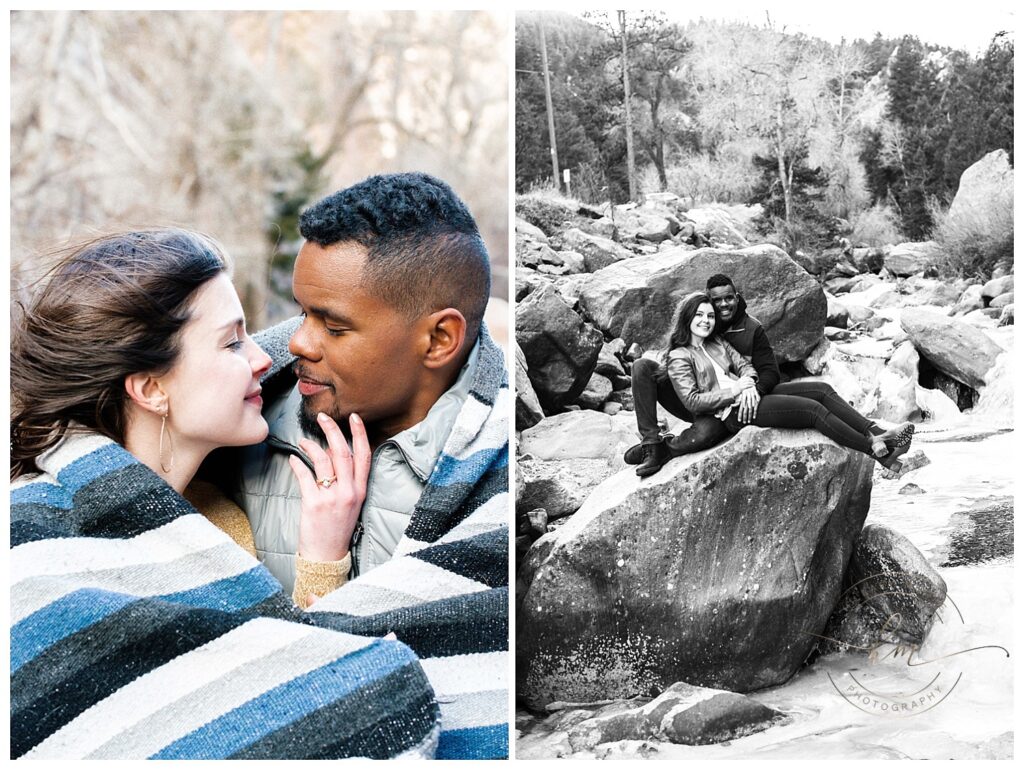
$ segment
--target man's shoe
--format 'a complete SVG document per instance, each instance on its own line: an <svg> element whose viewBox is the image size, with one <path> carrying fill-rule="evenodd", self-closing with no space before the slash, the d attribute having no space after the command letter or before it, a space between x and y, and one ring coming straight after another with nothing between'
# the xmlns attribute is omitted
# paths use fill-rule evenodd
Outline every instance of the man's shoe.
<svg viewBox="0 0 1024 770"><path fill-rule="evenodd" d="M627 465L638 465L643 462L644 456L644 446L641 444L636 444L627 449L624 455L624 460Z"/></svg>
<svg viewBox="0 0 1024 770"><path fill-rule="evenodd" d="M664 441L661 441L656 444L651 444L641 445L644 455L643 462L638 465L636 469L636 474L641 477L646 477L652 475L662 468L671 458Z"/></svg>

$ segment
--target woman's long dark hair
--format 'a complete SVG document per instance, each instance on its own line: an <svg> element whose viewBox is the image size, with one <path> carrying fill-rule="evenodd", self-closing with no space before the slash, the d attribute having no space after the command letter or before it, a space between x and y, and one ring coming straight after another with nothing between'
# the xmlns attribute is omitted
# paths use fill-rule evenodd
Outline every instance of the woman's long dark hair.
<svg viewBox="0 0 1024 770"><path fill-rule="evenodd" d="M11 478L37 471L36 458L61 440L74 423L123 444L126 422L124 377L135 372L166 373L179 355L179 332L190 317L190 303L197 289L229 267L223 252L211 238L182 229L160 229L124 233L101 237L69 250L46 275L46 284L12 322L11 361L12 416L11 429Z"/></svg>
<svg viewBox="0 0 1024 770"><path fill-rule="evenodd" d="M669 343L669 350L685 347L691 343L692 334L690 330L690 326L700 305L706 303L713 306L710 296L703 292L694 292L686 297L681 303L676 313L675 320ZM714 338L715 334L713 330L711 335L708 339Z"/></svg>

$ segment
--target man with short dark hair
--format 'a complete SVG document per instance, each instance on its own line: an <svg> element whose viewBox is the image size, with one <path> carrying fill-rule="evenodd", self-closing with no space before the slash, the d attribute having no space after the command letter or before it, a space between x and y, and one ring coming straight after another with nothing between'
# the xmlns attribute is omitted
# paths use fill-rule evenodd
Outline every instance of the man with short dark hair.
<svg viewBox="0 0 1024 770"><path fill-rule="evenodd" d="M467 698L474 708L447 708L438 756L458 757L468 748L473 756L496 758L508 752L503 680L507 661L508 384L503 353L491 339L482 321L490 290L489 258L472 215L448 185L424 173L376 175L314 203L300 217L300 232L306 239L295 261L292 290L303 316L255 336L275 361L263 384L270 435L262 444L244 449L243 471L234 497L250 519L259 558L291 592L299 543L300 488L288 463L292 455L313 468L298 442L312 437L327 446L316 415L329 414L344 430L353 412L365 423L372 453L366 496L349 550L341 562L321 562L327 568L351 569L352 579L316 603L314 610L342 613L353 633L379 635L394 632L424 659L474 653L464 664L425 667L440 701ZM473 682L458 675L461 665L474 668Z"/></svg>

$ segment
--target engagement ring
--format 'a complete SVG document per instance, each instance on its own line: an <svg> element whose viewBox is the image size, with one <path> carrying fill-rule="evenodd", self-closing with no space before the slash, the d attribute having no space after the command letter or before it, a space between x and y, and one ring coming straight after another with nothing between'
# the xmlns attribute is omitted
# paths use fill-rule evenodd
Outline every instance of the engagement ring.
<svg viewBox="0 0 1024 770"><path fill-rule="evenodd" d="M326 489L330 487L334 483L337 481L337 475L326 478L316 480L316 484Z"/></svg>

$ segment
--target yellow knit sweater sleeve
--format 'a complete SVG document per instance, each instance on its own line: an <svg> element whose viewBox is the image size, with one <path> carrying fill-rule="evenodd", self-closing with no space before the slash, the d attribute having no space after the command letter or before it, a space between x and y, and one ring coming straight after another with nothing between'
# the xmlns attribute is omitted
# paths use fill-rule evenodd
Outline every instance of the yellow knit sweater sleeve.
<svg viewBox="0 0 1024 770"><path fill-rule="evenodd" d="M296 553L296 578L292 598L296 605L306 610L315 600L329 593L347 582L351 566L351 554L349 553L342 560L323 562L308 561Z"/></svg>
<svg viewBox="0 0 1024 770"><path fill-rule="evenodd" d="M253 556L257 556L251 526L243 510L232 501L214 484L194 479L186 489L183 496L203 515L212 523L231 537L234 542ZM346 555L342 560L325 562L309 561L296 553L296 578L292 598L296 605L302 609L307 609L312 602L346 583L351 569L351 554Z"/></svg>

